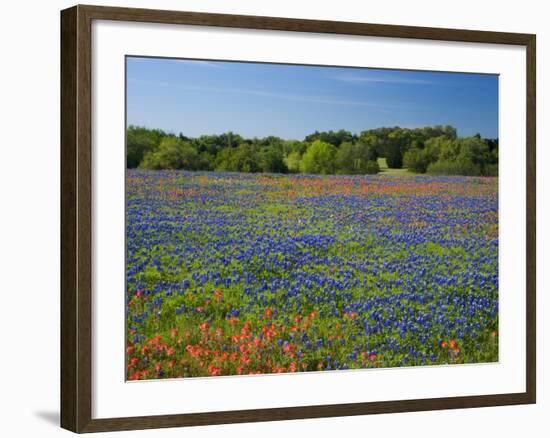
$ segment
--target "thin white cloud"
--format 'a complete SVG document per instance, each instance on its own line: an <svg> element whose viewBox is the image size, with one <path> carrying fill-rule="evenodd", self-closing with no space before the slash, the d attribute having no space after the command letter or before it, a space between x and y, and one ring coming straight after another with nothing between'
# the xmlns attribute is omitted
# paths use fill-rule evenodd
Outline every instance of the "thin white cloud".
<svg viewBox="0 0 550 438"><path fill-rule="evenodd" d="M365 106L370 107L380 108L380 105L363 101L349 100L335 99L327 97L295 94L291 93L286 93L270 92L258 90L228 89L219 89L211 91L218 91L235 93L269 97L286 100L335 105ZM387 105L383 106L387 108Z"/></svg>
<svg viewBox="0 0 550 438"><path fill-rule="evenodd" d="M284 93L258 90L231 88L223 88L175 84L164 82L151 81L129 78L128 81L134 83L152 86L156 86L186 90L193 91L200 91L237 94L267 97L278 99L331 105L360 106L372 108L382 112L386 112L392 109L403 109L403 106L382 104L357 100L349 100L335 99L324 96L303 95L294 93Z"/></svg>
<svg viewBox="0 0 550 438"><path fill-rule="evenodd" d="M164 61L169 61L177 63L181 63L186 65L198 67L203 67L217 69L226 70L228 69L227 65L220 62L203 60L184 59L174 58L153 58L132 56L130 59L135 62L136 61L149 61L152 59L156 60L161 59Z"/></svg>
<svg viewBox="0 0 550 438"><path fill-rule="evenodd" d="M192 66L203 67L218 69L225 70L227 69L227 66L218 62L209 61L201 60L197 60L177 59L173 59L173 61L175 61L179 63L181 63Z"/></svg>
<svg viewBox="0 0 550 438"><path fill-rule="evenodd" d="M439 84L436 81L420 79L392 76L363 75L343 75L333 77L333 79L340 81L346 82L359 83L388 83L393 84L430 85Z"/></svg>

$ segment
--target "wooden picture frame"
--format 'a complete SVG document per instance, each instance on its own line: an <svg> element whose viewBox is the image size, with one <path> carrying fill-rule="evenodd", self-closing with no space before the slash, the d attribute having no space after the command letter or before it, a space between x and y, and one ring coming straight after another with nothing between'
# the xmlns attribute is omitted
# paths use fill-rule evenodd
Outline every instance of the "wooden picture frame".
<svg viewBox="0 0 550 438"><path fill-rule="evenodd" d="M536 403L536 315L535 262L536 175L535 138L536 84L535 71L536 35L525 34L388 25L218 14L88 6L80 5L61 11L61 427L76 432L91 432L297 419L506 405ZM152 416L92 419L92 252L92 158L91 153L92 109L91 71L92 67L91 30L93 20L106 20L301 32L496 44L525 46L526 50L526 143L527 147L526 244L526 391L519 393L341 404Z"/></svg>

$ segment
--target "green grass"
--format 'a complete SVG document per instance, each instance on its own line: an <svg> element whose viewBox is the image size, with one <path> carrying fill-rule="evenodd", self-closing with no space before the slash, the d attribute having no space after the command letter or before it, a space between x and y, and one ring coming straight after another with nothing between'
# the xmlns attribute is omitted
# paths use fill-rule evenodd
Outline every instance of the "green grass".
<svg viewBox="0 0 550 438"><path fill-rule="evenodd" d="M415 172L410 171L406 168L397 169L389 168L387 164L386 159L381 157L377 159L380 169L380 175L395 176L410 176L421 175Z"/></svg>

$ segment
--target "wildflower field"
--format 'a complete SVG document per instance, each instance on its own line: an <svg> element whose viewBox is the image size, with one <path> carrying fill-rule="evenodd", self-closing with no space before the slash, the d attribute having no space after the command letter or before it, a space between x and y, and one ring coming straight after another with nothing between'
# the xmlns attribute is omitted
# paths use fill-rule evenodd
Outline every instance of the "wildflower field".
<svg viewBox="0 0 550 438"><path fill-rule="evenodd" d="M328 176L127 170L127 291L127 376L128 380L249 374L490 362L498 361L498 178L481 177L373 176Z"/></svg>

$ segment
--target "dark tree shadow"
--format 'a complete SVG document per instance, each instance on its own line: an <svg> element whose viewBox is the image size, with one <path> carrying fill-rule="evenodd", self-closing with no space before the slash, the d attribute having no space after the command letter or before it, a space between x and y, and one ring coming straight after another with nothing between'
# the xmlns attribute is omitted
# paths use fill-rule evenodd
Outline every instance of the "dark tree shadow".
<svg viewBox="0 0 550 438"><path fill-rule="evenodd" d="M39 418L45 422L46 422L52 425L59 426L60 422L60 416L58 411L37 411L33 413Z"/></svg>

